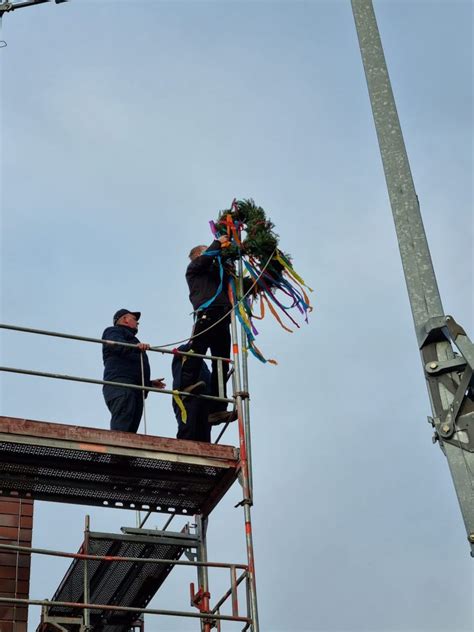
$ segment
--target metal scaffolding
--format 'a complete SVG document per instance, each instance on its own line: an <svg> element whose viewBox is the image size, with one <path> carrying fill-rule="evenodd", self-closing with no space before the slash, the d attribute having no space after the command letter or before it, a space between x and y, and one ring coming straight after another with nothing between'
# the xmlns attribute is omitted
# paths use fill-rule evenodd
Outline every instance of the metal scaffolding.
<svg viewBox="0 0 474 632"><path fill-rule="evenodd" d="M239 337L235 314L231 311L232 359L202 356L219 364L219 396L196 395L164 389L123 384L128 388L174 396L199 397L233 403L238 412L239 448L218 444L224 430L213 444L104 430L6 417L0 417L0 495L148 512L137 529L123 528L123 534L101 534L90 531L87 517L83 544L77 554L0 543L0 550L18 551L24 554L63 556L74 560L51 600L0 598L0 603L42 606L42 618L37 632L76 631L126 632L144 629L144 614L198 619L201 632L224 629L224 621L243 623L242 630L259 631L251 514L252 500L247 356L242 330ZM237 479L241 483L247 564L209 562L207 552L207 528L209 515ZM194 566L197 572L197 588L192 583L190 603L198 612L147 608L150 600L175 566ZM133 345L0 323L0 329L96 344ZM5 366L0 368L4 372L100 385L108 383L91 378ZM215 603L211 600L209 568L229 569L229 589ZM193 535L188 526L180 533L166 531L171 520L178 515L194 517ZM149 516L157 513L169 514L169 519L161 531L142 529ZM233 389L232 397L224 397L224 364L230 367ZM245 615L239 608L239 586L245 595ZM152 347L149 351L164 354L177 353L163 347ZM226 606L231 608L231 615L222 611ZM179 559L184 552L188 560Z"/></svg>

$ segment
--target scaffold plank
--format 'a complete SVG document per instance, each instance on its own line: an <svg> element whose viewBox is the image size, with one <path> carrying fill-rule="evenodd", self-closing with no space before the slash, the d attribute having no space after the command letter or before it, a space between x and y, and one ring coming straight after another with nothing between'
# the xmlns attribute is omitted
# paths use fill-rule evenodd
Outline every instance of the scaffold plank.
<svg viewBox="0 0 474 632"><path fill-rule="evenodd" d="M236 479L239 469L239 452L234 447L67 425L0 416L0 497L19 497L58 502L143 510L165 513L192 514L196 513L209 514Z"/></svg>
<svg viewBox="0 0 474 632"><path fill-rule="evenodd" d="M90 532L88 538L88 554L111 557L152 559L157 561L139 563L128 561L89 560L87 563L90 589L89 603L145 608L159 589L174 566L172 562L163 563L158 560L178 560L187 547L196 545L196 539L181 533L165 534L169 536L174 535L174 541L169 537L159 537L163 532L157 532L156 536L139 535L139 536ZM84 602L84 559L75 559L68 569L51 601L74 603ZM90 632L128 632L138 616L135 612L94 609L90 610ZM57 629L53 622L61 621L65 630L77 630L77 624L67 622L76 620L80 613L76 608L66 606L52 605L43 609L42 620L36 632L53 632ZM79 554L85 553L85 543L79 548Z"/></svg>

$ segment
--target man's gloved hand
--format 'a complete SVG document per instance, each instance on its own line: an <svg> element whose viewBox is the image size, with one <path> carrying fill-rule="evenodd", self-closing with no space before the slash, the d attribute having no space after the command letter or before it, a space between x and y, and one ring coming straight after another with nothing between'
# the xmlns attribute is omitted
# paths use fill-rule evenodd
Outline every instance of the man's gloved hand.
<svg viewBox="0 0 474 632"><path fill-rule="evenodd" d="M217 238L223 248L230 246L230 242L231 243L228 239L227 235L221 235L221 236Z"/></svg>

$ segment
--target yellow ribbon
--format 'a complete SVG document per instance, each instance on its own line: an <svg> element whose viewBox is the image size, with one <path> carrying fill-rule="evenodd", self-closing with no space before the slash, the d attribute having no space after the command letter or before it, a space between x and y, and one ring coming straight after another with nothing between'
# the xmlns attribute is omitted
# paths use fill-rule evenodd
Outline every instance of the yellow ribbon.
<svg viewBox="0 0 474 632"><path fill-rule="evenodd" d="M177 389L172 391L173 395L173 399L176 403L179 409L180 409L182 422L185 423L187 422L187 412L182 400Z"/></svg>
<svg viewBox="0 0 474 632"><path fill-rule="evenodd" d="M251 332L252 328L251 330L251 324L246 311L245 310L242 304L243 303L239 303L239 312L243 320L248 327Z"/></svg>
<svg viewBox="0 0 474 632"><path fill-rule="evenodd" d="M313 289L307 285L304 281L288 263L281 257L279 253L275 254L275 259L285 268L287 272L292 278L300 283L306 287L313 293Z"/></svg>

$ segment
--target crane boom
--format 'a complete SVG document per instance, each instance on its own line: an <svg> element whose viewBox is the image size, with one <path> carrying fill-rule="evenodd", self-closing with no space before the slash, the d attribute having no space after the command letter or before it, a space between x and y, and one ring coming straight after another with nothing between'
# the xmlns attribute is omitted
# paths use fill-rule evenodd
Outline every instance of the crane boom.
<svg viewBox="0 0 474 632"><path fill-rule="evenodd" d="M395 226L413 319L432 408L432 417L428 418L435 430L433 440L439 444L447 459L471 547L471 555L474 556L474 346L463 329L452 318L444 313L417 197L374 11L372 0L351 0L359 43Z"/></svg>
<svg viewBox="0 0 474 632"><path fill-rule="evenodd" d="M23 0L22 1L10 2L0 2L0 19L4 13L10 12L16 10L20 8L24 8L29 6L33 6L46 3L53 0ZM69 0L54 0L56 4L67 2Z"/></svg>

